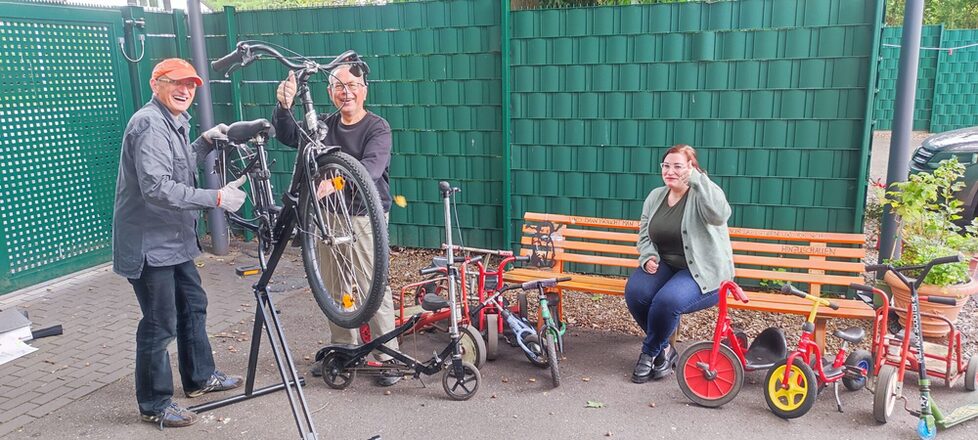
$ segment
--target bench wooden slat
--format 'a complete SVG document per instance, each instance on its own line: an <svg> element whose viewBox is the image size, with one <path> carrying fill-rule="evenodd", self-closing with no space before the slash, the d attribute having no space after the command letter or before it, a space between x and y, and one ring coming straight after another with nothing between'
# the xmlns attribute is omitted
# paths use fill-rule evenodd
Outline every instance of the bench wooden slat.
<svg viewBox="0 0 978 440"><path fill-rule="evenodd" d="M865 257L865 250L861 248L847 248L820 246L814 246L786 244L765 243L738 241L730 241L734 251L749 252L760 252L776 254L810 255L859 259Z"/></svg>
<svg viewBox="0 0 978 440"><path fill-rule="evenodd" d="M582 238L612 241L619 241L625 243L630 243L634 245L637 241L638 233L633 233L615 232L590 230L571 228L562 228L559 233L566 238ZM531 234L536 232L533 228L523 227L524 234ZM525 235L524 238L528 238L528 235Z"/></svg>
<svg viewBox="0 0 978 440"><path fill-rule="evenodd" d="M843 286L847 286L852 283L864 283L863 277L857 276L825 275L791 272L784 272L769 270L746 269L735 267L735 276L738 277L763 280L772 280L796 282L809 284L813 283L818 284L826 284Z"/></svg>

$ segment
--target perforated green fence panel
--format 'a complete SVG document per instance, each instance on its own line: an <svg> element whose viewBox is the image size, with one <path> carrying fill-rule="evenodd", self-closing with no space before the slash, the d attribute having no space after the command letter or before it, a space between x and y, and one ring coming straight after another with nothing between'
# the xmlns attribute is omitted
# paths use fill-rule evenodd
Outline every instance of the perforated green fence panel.
<svg viewBox="0 0 978 440"><path fill-rule="evenodd" d="M881 24L880 2L845 0L752 1L687 3L524 11L512 13L513 116L513 230L518 232L523 211L637 219L648 191L662 184L657 164L668 146L683 142L698 148L700 163L726 192L733 207L732 226L851 232L863 213L856 193L862 184L860 162L866 155L867 105L871 105L873 46Z"/></svg>
<svg viewBox="0 0 978 440"><path fill-rule="evenodd" d="M930 131L936 133L965 127L978 126L978 46L963 47L978 43L978 30L945 30L942 35L940 48L964 47L962 49L951 51L940 51L938 57L938 66L934 92L934 107L931 123Z"/></svg>
<svg viewBox="0 0 978 440"><path fill-rule="evenodd" d="M106 261L111 256L111 227L115 184L122 133L132 109L126 93L129 87L125 66L119 61L117 39L121 34L121 15L116 11L1 3L4 13L0 21L0 128L0 221L3 225L0 246L1 293L46 280Z"/></svg>
<svg viewBox="0 0 978 440"><path fill-rule="evenodd" d="M895 97L895 91L902 33L902 27L885 27L883 31L878 70L878 93L876 98L874 118L876 122L875 130L891 130ZM935 81L938 69L938 50L920 50L915 98L913 130L928 130L931 125L931 115L935 97ZM943 25L931 25L922 27L921 40L921 47L932 48L940 47Z"/></svg>

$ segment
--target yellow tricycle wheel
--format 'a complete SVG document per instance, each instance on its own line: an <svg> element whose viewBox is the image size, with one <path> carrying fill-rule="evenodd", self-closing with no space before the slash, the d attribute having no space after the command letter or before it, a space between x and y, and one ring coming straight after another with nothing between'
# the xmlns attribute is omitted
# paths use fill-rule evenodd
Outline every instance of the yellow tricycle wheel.
<svg viewBox="0 0 978 440"><path fill-rule="evenodd" d="M817 380L813 371L800 357L796 357L789 365L786 361L769 369L765 381L765 399L771 411L780 417L787 419L799 417L807 413L813 406L817 393ZM785 370L789 372L788 378L785 382Z"/></svg>

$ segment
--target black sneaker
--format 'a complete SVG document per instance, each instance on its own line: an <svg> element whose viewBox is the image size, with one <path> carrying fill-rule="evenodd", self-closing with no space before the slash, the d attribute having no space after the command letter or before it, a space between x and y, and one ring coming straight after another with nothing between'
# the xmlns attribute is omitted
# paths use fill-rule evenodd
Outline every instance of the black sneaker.
<svg viewBox="0 0 978 440"><path fill-rule="evenodd" d="M645 383L650 380L653 368L653 357L643 352L642 352L632 374L631 380L635 383Z"/></svg>
<svg viewBox="0 0 978 440"><path fill-rule="evenodd" d="M143 422L158 424L161 430L165 427L184 427L192 425L197 422L198 416L185 408L179 406L171 401L170 405L163 409L160 413L154 414L141 414L140 417Z"/></svg>
<svg viewBox="0 0 978 440"><path fill-rule="evenodd" d="M229 376L217 370L216 370L203 388L185 393L186 397L191 398L199 397L210 392L225 391L236 388L241 386L243 382L243 378L240 376Z"/></svg>

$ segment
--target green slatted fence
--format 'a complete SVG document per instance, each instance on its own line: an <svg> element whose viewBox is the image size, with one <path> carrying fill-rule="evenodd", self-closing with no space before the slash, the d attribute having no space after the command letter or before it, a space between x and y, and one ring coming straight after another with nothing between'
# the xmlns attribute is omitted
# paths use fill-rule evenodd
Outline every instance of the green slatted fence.
<svg viewBox="0 0 978 440"><path fill-rule="evenodd" d="M965 127L978 126L978 47L973 46L955 51L938 51L937 70L934 91L934 103L930 131L936 133ZM978 43L978 30L945 30L941 36L940 47L948 48L968 46Z"/></svg>
<svg viewBox="0 0 978 440"><path fill-rule="evenodd" d="M111 253L111 227L115 184L122 133L133 108L126 92L130 87L127 68L118 51L117 40L123 34L122 17L119 10L61 7L0 2L3 13L0 23L0 138L0 220L3 224L0 246L0 294L109 261Z"/></svg>

